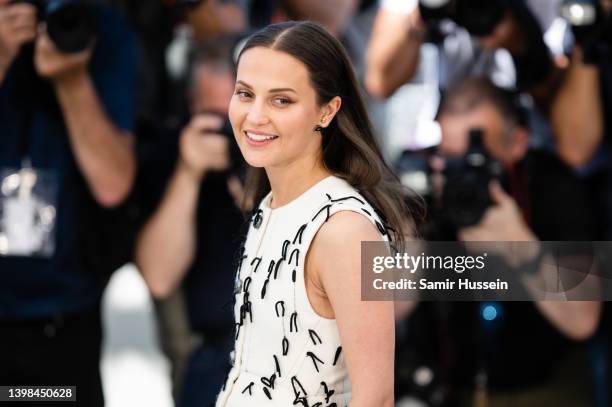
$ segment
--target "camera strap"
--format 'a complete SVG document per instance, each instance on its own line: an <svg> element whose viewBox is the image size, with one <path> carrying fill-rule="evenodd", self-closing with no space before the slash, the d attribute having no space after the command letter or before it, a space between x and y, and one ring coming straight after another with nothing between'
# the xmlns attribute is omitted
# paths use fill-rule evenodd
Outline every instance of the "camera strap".
<svg viewBox="0 0 612 407"><path fill-rule="evenodd" d="M32 168L30 157L31 138L35 111L40 107L42 82L36 73L33 61L34 49L33 43L24 46L11 67L10 80L13 121L12 125L17 139L13 143L21 160L20 167L12 167L0 168L0 181L3 185L0 195L0 234L3 238L4 245L0 250L0 256L51 257L55 254L56 219L58 196L58 176L53 170Z"/></svg>
<svg viewBox="0 0 612 407"><path fill-rule="evenodd" d="M35 97L36 91L35 87L37 76L35 69L33 60L34 56L34 48L33 44L29 44L21 50L14 64L15 92L16 105L18 114L19 143L18 150L23 167L30 167L30 162L29 153L32 124L36 99Z"/></svg>

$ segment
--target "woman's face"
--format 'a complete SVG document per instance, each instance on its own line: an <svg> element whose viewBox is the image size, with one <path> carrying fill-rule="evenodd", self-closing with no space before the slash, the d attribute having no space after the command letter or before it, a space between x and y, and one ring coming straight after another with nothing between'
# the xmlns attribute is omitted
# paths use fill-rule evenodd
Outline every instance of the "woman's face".
<svg viewBox="0 0 612 407"><path fill-rule="evenodd" d="M286 53L262 47L256 47L243 52L237 70L237 78L234 93L229 106L229 116L237 142L246 161L253 167L279 168L302 162L306 165L315 165L321 156L321 135L313 129L322 123L322 118L328 109L318 106L315 91L310 84L308 69L300 61Z"/></svg>

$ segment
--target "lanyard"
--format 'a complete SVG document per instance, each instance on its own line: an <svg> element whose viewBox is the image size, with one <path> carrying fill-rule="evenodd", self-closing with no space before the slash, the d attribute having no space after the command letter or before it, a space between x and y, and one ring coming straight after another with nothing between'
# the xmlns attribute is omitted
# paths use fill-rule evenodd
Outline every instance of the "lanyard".
<svg viewBox="0 0 612 407"><path fill-rule="evenodd" d="M12 70L14 80L15 96L19 136L18 150L22 163L22 167L30 166L29 154L31 133L35 107L38 101L38 96L40 89L41 82L36 72L33 61L34 55L34 44L28 44L23 47L13 65Z"/></svg>

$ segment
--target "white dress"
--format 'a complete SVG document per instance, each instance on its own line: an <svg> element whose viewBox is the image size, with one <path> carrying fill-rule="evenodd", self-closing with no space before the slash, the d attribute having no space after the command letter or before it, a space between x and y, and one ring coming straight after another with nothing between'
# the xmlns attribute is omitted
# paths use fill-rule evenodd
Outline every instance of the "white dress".
<svg viewBox="0 0 612 407"><path fill-rule="evenodd" d="M232 366L215 407L261 407L265 406L346 407L351 399L351 389L336 321L319 316L313 309L307 297L304 279L304 263L308 249L319 227L333 214L340 211L354 211L368 218L384 236L386 231L373 209L359 193L345 181L335 176L328 176L287 205L274 209L269 208L270 194L264 199L252 219L245 244L242 250L236 278L234 314L236 323L235 347L232 353Z"/></svg>

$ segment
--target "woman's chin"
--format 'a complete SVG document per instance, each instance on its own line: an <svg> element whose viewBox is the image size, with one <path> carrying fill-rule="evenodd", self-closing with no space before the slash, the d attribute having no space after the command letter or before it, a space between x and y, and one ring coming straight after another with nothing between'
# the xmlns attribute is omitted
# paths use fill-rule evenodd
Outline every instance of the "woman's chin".
<svg viewBox="0 0 612 407"><path fill-rule="evenodd" d="M244 155L246 156L243 156L247 164L252 167L257 168L263 168L269 165L268 160L262 157L255 157L248 155Z"/></svg>

